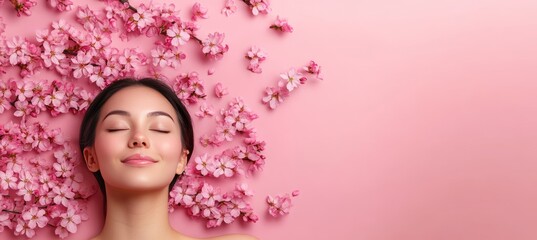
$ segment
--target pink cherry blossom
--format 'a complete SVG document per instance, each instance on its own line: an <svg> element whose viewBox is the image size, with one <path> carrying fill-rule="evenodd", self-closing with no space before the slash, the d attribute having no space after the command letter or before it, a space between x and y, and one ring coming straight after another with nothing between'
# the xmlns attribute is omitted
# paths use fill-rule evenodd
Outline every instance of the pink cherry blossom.
<svg viewBox="0 0 537 240"><path fill-rule="evenodd" d="M71 26L64 20L66 19L61 19L58 21L54 21L52 24L52 28L61 32L69 32L67 31L71 29Z"/></svg>
<svg viewBox="0 0 537 240"><path fill-rule="evenodd" d="M22 38L18 36L14 36L11 40L6 41L7 50L7 54L9 57L9 62L11 65L24 64L28 63L30 60L28 45L25 39Z"/></svg>
<svg viewBox="0 0 537 240"><path fill-rule="evenodd" d="M141 30L147 27L155 22L155 20L153 18L153 13L148 9L143 8L139 8L139 11L137 12L132 15L132 20L138 28L139 29Z"/></svg>
<svg viewBox="0 0 537 240"><path fill-rule="evenodd" d="M227 17L234 13L237 9L237 7L234 0L226 0L224 8L221 11L222 15L223 14Z"/></svg>
<svg viewBox="0 0 537 240"><path fill-rule="evenodd" d="M275 109L277 106L283 102L285 96L287 96L286 91L286 89L279 88L267 87L265 91L265 95L262 99L263 102L267 104L271 109Z"/></svg>
<svg viewBox="0 0 537 240"><path fill-rule="evenodd" d="M62 220L60 222L60 226L64 227L65 229L71 233L75 233L77 230L77 225L80 224L82 219L81 216L76 213L74 209L70 208L65 213L61 214L61 215Z"/></svg>
<svg viewBox="0 0 537 240"><path fill-rule="evenodd" d="M303 66L303 70L307 72L307 73L314 74L319 80L323 80L321 73L321 66L319 66L314 60L310 61L308 65L304 67Z"/></svg>
<svg viewBox="0 0 537 240"><path fill-rule="evenodd" d="M207 55L217 60L222 58L223 54L227 52L229 48L228 45L223 43L223 42L225 35L224 33L220 33L216 32L208 35L208 37L202 43L202 52Z"/></svg>
<svg viewBox="0 0 537 240"><path fill-rule="evenodd" d="M28 238L32 238L35 234L35 230L29 227L28 223L22 219L17 219L17 224L15 228L15 235L24 235Z"/></svg>
<svg viewBox="0 0 537 240"><path fill-rule="evenodd" d="M90 74L93 73L93 67L90 63L92 56L89 52L87 54L81 51L77 54L76 58L72 58L71 60L72 64L72 68L74 69L73 73L73 77L78 78L85 77L89 77Z"/></svg>
<svg viewBox="0 0 537 240"><path fill-rule="evenodd" d="M186 59L186 54L179 50L179 48L173 48L172 46L171 50L172 58L171 57L168 61L169 65L175 69L176 69L181 62L182 60ZM163 78L159 78L157 79L161 79Z"/></svg>
<svg viewBox="0 0 537 240"><path fill-rule="evenodd" d="M234 170L236 166L236 163L230 158L224 155L223 155L216 160L215 165L216 169L213 174L214 177L218 177L222 175L227 176L225 177L230 177L234 175Z"/></svg>
<svg viewBox="0 0 537 240"><path fill-rule="evenodd" d="M228 141L232 141L233 137L236 133L236 129L230 124L224 124L222 125L218 125L217 128L216 133L217 131L217 137L219 141L224 141L224 140Z"/></svg>
<svg viewBox="0 0 537 240"><path fill-rule="evenodd" d="M151 55L153 58L153 65L155 66L162 67L160 68L165 67L171 65L171 60L174 56L170 51L160 46L159 46L155 49L151 50Z"/></svg>
<svg viewBox="0 0 537 240"><path fill-rule="evenodd" d="M304 76L302 74L298 72L293 68L291 68L287 73L279 74L282 79L278 82L278 86L283 87L284 87L290 92L298 87L300 83L300 79Z"/></svg>
<svg viewBox="0 0 537 240"><path fill-rule="evenodd" d="M207 19L207 8L203 7L199 2L196 2L193 6L191 10L192 20L195 21L199 18Z"/></svg>
<svg viewBox="0 0 537 240"><path fill-rule="evenodd" d="M0 187L4 190L12 189L16 189L18 181L18 180L14 175L14 174L13 170L9 169L8 169L4 172L5 171L0 171Z"/></svg>
<svg viewBox="0 0 537 240"><path fill-rule="evenodd" d="M189 187L185 187L177 186L170 192L170 197L173 199L175 204L179 204L183 205L187 207L192 206L194 202L193 199L197 192L193 188Z"/></svg>
<svg viewBox="0 0 537 240"><path fill-rule="evenodd" d="M267 196L266 200L268 204L269 208L268 207L269 214L275 217L285 215L289 213L291 206L292 208L292 204L291 195L290 197L288 193L283 195L278 195L274 197L270 196L271 195Z"/></svg>
<svg viewBox="0 0 537 240"><path fill-rule="evenodd" d="M92 49L98 50L102 49L105 47L110 45L111 43L111 39L109 35L105 33L100 30L96 29L95 29L89 34L90 40L90 46L94 48Z"/></svg>
<svg viewBox="0 0 537 240"><path fill-rule="evenodd" d="M47 224L48 220L48 218L44 215L46 214L45 210L41 209L38 209L38 208L34 206L27 211L22 214L22 216L23 220L27 221L28 225L29 228L33 229L37 227L42 228Z"/></svg>
<svg viewBox="0 0 537 240"><path fill-rule="evenodd" d="M261 73L262 71L260 64L262 62L266 59L266 53L256 46L252 46L246 55L246 58L250 60L247 69L255 73Z"/></svg>
<svg viewBox="0 0 537 240"><path fill-rule="evenodd" d="M62 101L65 97L65 92L56 90L54 90L51 95L46 95L45 100L44 98L44 103L49 106L58 107L62 104Z"/></svg>
<svg viewBox="0 0 537 240"><path fill-rule="evenodd" d="M61 185L63 186L55 186L52 190L52 191L54 194L55 195L53 200L55 204L59 205L68 206L69 200L73 198L75 195L69 187L65 185Z"/></svg>
<svg viewBox="0 0 537 240"><path fill-rule="evenodd" d="M43 44L44 49L44 53L40 56L43 60L46 67L50 67L52 64L59 65L59 61L65 58L65 56L63 52L65 48L61 46L57 46L51 47L49 43L46 40Z"/></svg>
<svg viewBox="0 0 537 240"><path fill-rule="evenodd" d="M25 101L32 98L34 94L33 92L34 84L35 83L27 81L25 82L15 82L14 80L11 84L15 89L15 96L16 94L18 100L21 101Z"/></svg>
<svg viewBox="0 0 537 240"><path fill-rule="evenodd" d="M204 176L208 175L210 173L214 172L215 168L211 158L209 157L207 153L205 153L205 154L201 156L197 156L195 159L196 165L196 170L200 171L201 175Z"/></svg>
<svg viewBox="0 0 537 240"><path fill-rule="evenodd" d="M286 32L290 33L294 30L292 26L288 23L287 19L281 18L279 17L281 16L277 16L277 20L270 26L270 28L286 33Z"/></svg>
<svg viewBox="0 0 537 240"><path fill-rule="evenodd" d="M215 73L215 69L214 68L210 68L209 70L208 68L207 74L209 75L213 75Z"/></svg>
<svg viewBox="0 0 537 240"><path fill-rule="evenodd" d="M236 185L236 189L241 195L248 196L253 196L253 191L249 189L248 185L245 183L241 183Z"/></svg>
<svg viewBox="0 0 537 240"><path fill-rule="evenodd" d="M214 92L216 97L221 98L225 95L229 94L227 88L223 87L222 82L221 84L220 82L216 84L214 88Z"/></svg>
<svg viewBox="0 0 537 240"><path fill-rule="evenodd" d="M195 113L195 115L201 118L203 118L209 116L213 116L214 114L214 110L212 106L207 106L207 105L205 102L201 104L199 109L200 109L199 111Z"/></svg>
<svg viewBox="0 0 537 240"><path fill-rule="evenodd" d="M122 55L120 55L118 61L120 65L120 70L122 67L122 71L118 74L121 76L126 76L132 74L137 66L137 65L142 64L142 58L145 56L136 49L131 49L133 48L129 49L124 49L124 51Z"/></svg>
<svg viewBox="0 0 537 240"><path fill-rule="evenodd" d="M168 37L172 38L171 43L172 45L177 47L178 46L186 44L186 43L190 38L190 34L184 30L185 29L179 27L178 24L173 24L172 27L167 30L166 33Z"/></svg>
<svg viewBox="0 0 537 240"><path fill-rule="evenodd" d="M102 71L102 67L98 66L93 68L93 72L90 76L89 78L91 82L96 84L99 88L104 89L106 86L106 82L103 70Z"/></svg>
<svg viewBox="0 0 537 240"><path fill-rule="evenodd" d="M31 14L30 8L36 5L38 3L34 0L11 0L11 2L14 6L16 11L17 11L17 16L21 17L21 14L26 14L24 15L30 16Z"/></svg>
<svg viewBox="0 0 537 240"><path fill-rule="evenodd" d="M204 92L205 87L203 81L199 78L199 74L196 72L192 72L188 73L183 73L177 76L171 83L172 87L178 96L182 100L187 104L192 104L197 103L198 99L203 99L207 96Z"/></svg>
<svg viewBox="0 0 537 240"><path fill-rule="evenodd" d="M197 194L195 198L197 202L201 202L207 206L207 207L211 207L215 206L218 201L222 200L222 196L210 185L206 183L204 183L202 187L201 192Z"/></svg>
<svg viewBox="0 0 537 240"><path fill-rule="evenodd" d="M260 13L267 14L271 11L269 1L267 0L251 0L249 1L251 9L253 15L257 16Z"/></svg>
<svg viewBox="0 0 537 240"><path fill-rule="evenodd" d="M16 101L15 104L15 109L16 109L13 115L17 117L21 117L24 118L30 114L32 110L32 105L29 105L28 102L24 101Z"/></svg>

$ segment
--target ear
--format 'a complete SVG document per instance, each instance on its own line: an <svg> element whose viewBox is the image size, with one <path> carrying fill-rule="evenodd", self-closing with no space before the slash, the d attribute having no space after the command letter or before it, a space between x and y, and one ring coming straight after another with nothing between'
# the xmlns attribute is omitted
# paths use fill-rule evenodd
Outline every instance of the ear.
<svg viewBox="0 0 537 240"><path fill-rule="evenodd" d="M189 151L185 149L186 150L183 150L178 163L176 170L176 174L182 174L186 167Z"/></svg>
<svg viewBox="0 0 537 240"><path fill-rule="evenodd" d="M92 172L97 172L99 169L99 165L94 153L93 148L89 147L85 147L83 151L84 160L85 160L87 168Z"/></svg>

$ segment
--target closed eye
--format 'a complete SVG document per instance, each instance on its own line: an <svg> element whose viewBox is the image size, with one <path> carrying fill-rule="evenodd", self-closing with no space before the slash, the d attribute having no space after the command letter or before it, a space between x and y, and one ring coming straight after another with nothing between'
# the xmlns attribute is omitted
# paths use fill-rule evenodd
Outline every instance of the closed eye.
<svg viewBox="0 0 537 240"><path fill-rule="evenodd" d="M170 133L171 131L164 130L152 129L150 130L161 133Z"/></svg>
<svg viewBox="0 0 537 240"><path fill-rule="evenodd" d="M107 132L115 132L127 130L129 129L107 129Z"/></svg>

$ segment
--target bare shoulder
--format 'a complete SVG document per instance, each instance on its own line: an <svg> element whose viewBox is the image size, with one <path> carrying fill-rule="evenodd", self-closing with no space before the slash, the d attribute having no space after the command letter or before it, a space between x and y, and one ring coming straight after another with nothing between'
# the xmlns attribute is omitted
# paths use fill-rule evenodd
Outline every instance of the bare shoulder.
<svg viewBox="0 0 537 240"><path fill-rule="evenodd" d="M216 237L208 238L203 239L205 240L258 240L258 238L249 235L237 234L231 234L229 235L225 235Z"/></svg>

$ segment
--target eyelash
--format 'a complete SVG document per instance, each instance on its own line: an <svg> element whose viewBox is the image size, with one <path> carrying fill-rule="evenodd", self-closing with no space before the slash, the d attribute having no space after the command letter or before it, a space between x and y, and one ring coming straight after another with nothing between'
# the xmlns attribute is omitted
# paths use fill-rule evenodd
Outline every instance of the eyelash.
<svg viewBox="0 0 537 240"><path fill-rule="evenodd" d="M152 131L155 131L161 133L169 133L172 131L160 130L153 129Z"/></svg>
<svg viewBox="0 0 537 240"><path fill-rule="evenodd" d="M107 129L107 132L116 132L124 130L129 130L127 129Z"/></svg>
<svg viewBox="0 0 537 240"><path fill-rule="evenodd" d="M160 130L155 129L151 129L149 130L161 133L169 133L172 131ZM107 132L116 132L125 130L129 130L127 129L107 129Z"/></svg>

